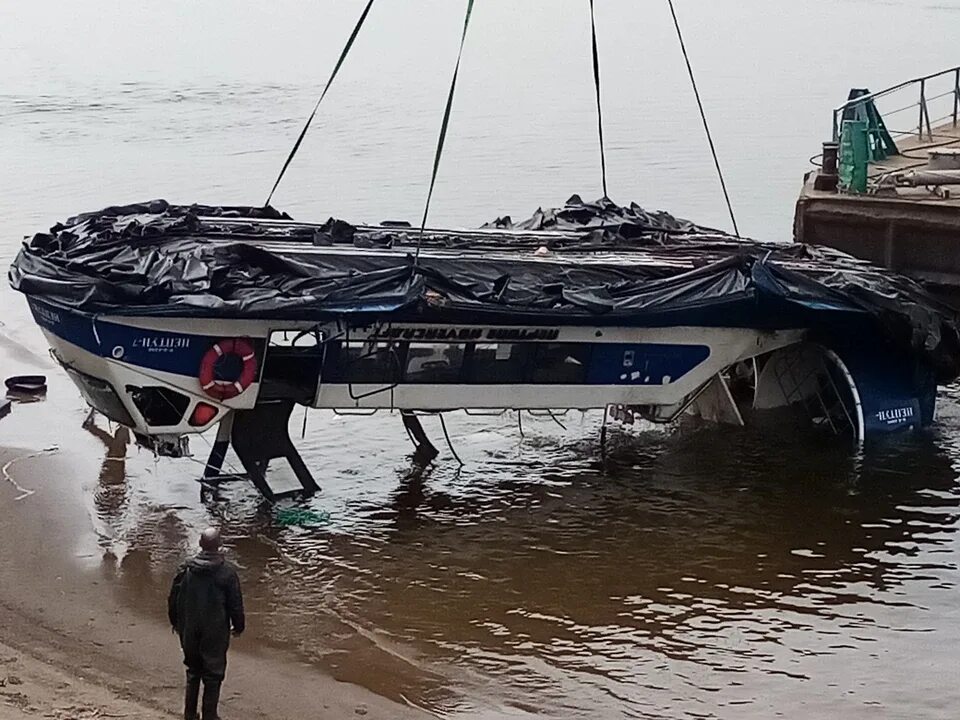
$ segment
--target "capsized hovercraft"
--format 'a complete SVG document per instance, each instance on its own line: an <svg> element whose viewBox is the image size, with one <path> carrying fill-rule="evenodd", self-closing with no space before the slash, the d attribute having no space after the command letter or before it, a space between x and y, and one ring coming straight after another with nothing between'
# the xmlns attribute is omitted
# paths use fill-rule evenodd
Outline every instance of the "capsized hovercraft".
<svg viewBox="0 0 960 720"><path fill-rule="evenodd" d="M762 421L766 410L787 406L829 431L854 437L921 427L933 422L937 386L958 376L960 356L957 315L907 278L827 248L743 240L669 216L603 200L587 204L575 196L562 209L543 211L518 224L505 217L476 230L416 230L399 223L363 227L336 220L314 224L292 220L271 208L176 206L157 201L78 215L25 243L9 272L13 287L23 293L53 352L91 406L171 455L182 451L181 438L221 424L207 474L218 474L230 442L257 488L270 495L264 472L271 458L287 457L306 491L317 488L286 433L294 405L340 410L398 410L415 443L430 448L416 415L456 410L556 411L560 409L609 409L667 424L686 412L737 425Z"/></svg>

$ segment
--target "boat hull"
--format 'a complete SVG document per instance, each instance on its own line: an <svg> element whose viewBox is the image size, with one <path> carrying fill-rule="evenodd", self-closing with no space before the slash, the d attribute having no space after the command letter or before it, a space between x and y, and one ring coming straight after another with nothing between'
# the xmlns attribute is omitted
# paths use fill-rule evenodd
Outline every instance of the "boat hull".
<svg viewBox="0 0 960 720"><path fill-rule="evenodd" d="M853 346L834 348L812 343L809 331L687 326L663 327L502 326L374 323L357 327L303 321L106 316L93 315L31 297L29 305L56 358L70 374L92 406L144 436L178 436L205 431L233 412L251 411L264 403L280 401L347 412L389 410L416 412L530 410L642 408L645 417L666 422L682 412L703 410L708 398L730 407L701 413L743 424L744 406L729 393L734 369L754 371L752 409L766 409L803 403L816 409L815 399L829 380L855 437L922 425L932 418L932 400L924 382L912 382L910 369L885 357L872 360ZM256 371L251 382L230 398L216 396L201 384L201 367L213 348L225 340L243 339L252 349ZM834 369L818 385L809 379L819 371L811 363L824 363ZM799 347L807 348L796 358L791 355Z"/></svg>

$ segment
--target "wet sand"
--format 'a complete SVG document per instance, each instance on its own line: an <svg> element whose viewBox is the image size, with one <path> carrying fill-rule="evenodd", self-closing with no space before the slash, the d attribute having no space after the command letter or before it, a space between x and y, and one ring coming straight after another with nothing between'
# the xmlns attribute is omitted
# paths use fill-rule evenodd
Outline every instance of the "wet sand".
<svg viewBox="0 0 960 720"><path fill-rule="evenodd" d="M8 482L0 487L0 505L7 508L5 521L0 526L0 545L6 548L0 572L0 680L11 675L24 683L0 688L4 702L17 708L36 708L37 713L58 712L70 703L90 711L102 707L101 718L115 712L137 717L163 717L180 712L182 671L177 640L166 626L116 604L112 599L109 580L99 571L69 566L60 554L64 543L70 542L69 527L53 527L44 521L45 512L59 513L49 505L50 495L38 492L17 502L21 493ZM224 691L223 712L229 718L339 718L360 715L372 718L414 718L423 714L264 651L248 652L241 637L233 643ZM63 455L25 460L16 465L15 479L23 488L34 487L70 473L72 458ZM0 450L0 464L25 453L19 448ZM155 597L155 616L163 609L165 597Z"/></svg>
<svg viewBox="0 0 960 720"><path fill-rule="evenodd" d="M125 690L113 690L101 683L89 680L75 669L63 669L45 659L39 659L36 644L32 643L28 652L20 652L8 645L0 643L0 720L12 720L25 717L41 717L59 720L84 720L97 718L132 717L148 720L164 720L174 716L126 697Z"/></svg>

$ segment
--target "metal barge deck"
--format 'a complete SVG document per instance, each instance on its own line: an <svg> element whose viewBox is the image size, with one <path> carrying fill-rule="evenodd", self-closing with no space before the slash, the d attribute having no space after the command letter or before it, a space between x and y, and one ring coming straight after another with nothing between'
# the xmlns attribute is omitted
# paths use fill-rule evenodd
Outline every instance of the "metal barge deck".
<svg viewBox="0 0 960 720"><path fill-rule="evenodd" d="M894 177L926 168L933 152L949 157L960 153L960 66L948 70L920 78L874 93L853 90L850 99L834 110L834 143L840 143L844 118L864 113L855 112L871 104L877 109L881 124L872 123L865 192L847 191L831 183L823 166L807 174L796 206L794 238L797 242L832 247L913 277L955 307L960 307L960 184L910 185L896 183ZM883 128L896 143L896 152L886 153L876 142Z"/></svg>

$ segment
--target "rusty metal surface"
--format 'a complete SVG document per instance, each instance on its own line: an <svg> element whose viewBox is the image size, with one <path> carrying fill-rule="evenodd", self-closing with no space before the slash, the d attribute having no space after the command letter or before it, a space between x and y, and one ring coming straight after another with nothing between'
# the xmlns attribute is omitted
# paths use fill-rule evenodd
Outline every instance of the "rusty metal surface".
<svg viewBox="0 0 960 720"><path fill-rule="evenodd" d="M814 171L806 177L796 208L793 240L802 243L832 247L912 276L925 284L954 305L960 306L960 186L947 197L924 188L889 188L875 194L857 195L817 190L815 186L818 172ZM934 143L913 138L900 141L902 154L870 165L871 178L877 179L886 174L926 163L929 150L960 146L960 128L950 124L934 129Z"/></svg>

